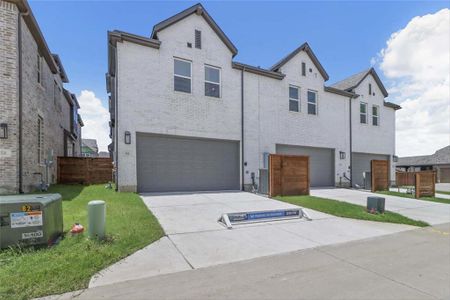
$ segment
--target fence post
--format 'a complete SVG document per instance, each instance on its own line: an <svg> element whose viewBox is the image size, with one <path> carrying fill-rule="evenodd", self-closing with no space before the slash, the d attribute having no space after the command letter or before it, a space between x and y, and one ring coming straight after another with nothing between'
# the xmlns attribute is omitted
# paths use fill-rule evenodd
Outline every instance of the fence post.
<svg viewBox="0 0 450 300"><path fill-rule="evenodd" d="M420 198L420 173L415 173L415 198Z"/></svg>

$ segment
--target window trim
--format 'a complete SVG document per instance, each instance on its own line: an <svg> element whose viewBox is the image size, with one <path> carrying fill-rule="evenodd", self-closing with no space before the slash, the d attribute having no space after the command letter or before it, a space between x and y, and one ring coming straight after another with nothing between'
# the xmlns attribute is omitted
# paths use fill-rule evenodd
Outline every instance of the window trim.
<svg viewBox="0 0 450 300"><path fill-rule="evenodd" d="M202 49L202 31L199 29L195 29L194 34L194 47L197 49ZM199 37L198 42L197 44L197 36Z"/></svg>
<svg viewBox="0 0 450 300"><path fill-rule="evenodd" d="M380 126L380 106L378 105L372 105L372 125L375 126ZM373 112L373 108L377 107L375 108L377 108L377 115L374 115ZM375 125L373 121L374 119L375 117L377 120L377 124Z"/></svg>
<svg viewBox="0 0 450 300"><path fill-rule="evenodd" d="M360 124L363 124L368 125L368 110L367 112L368 107L368 103L366 102L360 101L359 104L359 110L360 120ZM366 109L365 113L362 113L361 110L361 104L364 104L366 108ZM361 122L361 115L362 115L364 114L366 118L365 117L366 122L365 123Z"/></svg>
<svg viewBox="0 0 450 300"><path fill-rule="evenodd" d="M173 57L174 68L173 69L173 91L177 93L189 94L193 94L193 85L192 80L193 82L192 76L193 78L193 72L192 61L187 59L177 57ZM175 73L175 60L187 62L190 64L190 77L182 75L179 75ZM190 81L190 92L179 91L175 90L175 77L178 77L191 80Z"/></svg>
<svg viewBox="0 0 450 300"><path fill-rule="evenodd" d="M43 86L42 81L42 58L40 54L37 54L37 83L42 86Z"/></svg>
<svg viewBox="0 0 450 300"><path fill-rule="evenodd" d="M369 83L368 88L369 92L369 96L372 96L372 87L371 83Z"/></svg>
<svg viewBox="0 0 450 300"><path fill-rule="evenodd" d="M38 165L39 165L43 164L44 160L45 151L44 148L45 147L44 142L44 120L42 116L38 115L38 124L37 133L38 141L37 146L38 154L37 161Z"/></svg>
<svg viewBox="0 0 450 300"><path fill-rule="evenodd" d="M220 99L222 98L222 82L221 69L222 68L207 64L204 64L204 83L217 84L219 85L219 97L217 97L206 95L206 87L203 94L207 97L213 98ZM219 81L218 83L216 82L206 80L206 70L207 66L208 68L217 69L219 72Z"/></svg>
<svg viewBox="0 0 450 300"><path fill-rule="evenodd" d="M310 115L318 115L318 91L308 89L307 92L307 114ZM310 92L314 93L316 97L315 98L315 103L310 102L308 96L308 92ZM314 104L315 106L315 114L310 114L308 108L309 104Z"/></svg>
<svg viewBox="0 0 450 300"><path fill-rule="evenodd" d="M302 71L301 69L301 74L302 76L306 76L306 64L307 63L303 62L301 64Z"/></svg>
<svg viewBox="0 0 450 300"><path fill-rule="evenodd" d="M288 108L289 112L296 113L301 113L302 109L301 111L301 89L300 87L295 85L289 84L288 91L288 97L289 101L288 104ZM291 99L290 92L290 88L294 88L297 89L298 95L298 99L292 98ZM290 101L296 101L298 104L298 110L296 111L291 110L290 107Z"/></svg>

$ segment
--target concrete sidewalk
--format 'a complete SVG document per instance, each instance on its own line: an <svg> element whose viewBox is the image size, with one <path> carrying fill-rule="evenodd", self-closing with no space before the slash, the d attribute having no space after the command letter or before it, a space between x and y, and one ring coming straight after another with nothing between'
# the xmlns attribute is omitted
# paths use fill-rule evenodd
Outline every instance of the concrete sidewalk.
<svg viewBox="0 0 450 300"><path fill-rule="evenodd" d="M71 299L74 295L78 299L450 299L450 224L440 226L418 229L372 239L312 249L236 263L182 272L126 282L80 291L75 294L66 294L54 299Z"/></svg>
<svg viewBox="0 0 450 300"><path fill-rule="evenodd" d="M326 188L322 189L311 189L311 195L319 197L328 198L360 205L366 206L368 196L380 196L386 199L386 210L396 212L413 219L424 221L432 225L441 224L450 222L450 205L446 204L420 200L394 196L382 195L365 191L349 189L331 188Z"/></svg>
<svg viewBox="0 0 450 300"><path fill-rule="evenodd" d="M220 215L229 212L253 211L288 208L292 208L297 206L249 193L241 192L218 192L212 193L165 194L142 195L144 201L159 221L166 233L166 237L104 270L92 278L89 286L92 287L185 270L202 268L311 248L385 235L412 229L412 226L374 222L341 218L311 210L306 210L314 221L307 221L301 219L241 225L229 230L217 222Z"/></svg>

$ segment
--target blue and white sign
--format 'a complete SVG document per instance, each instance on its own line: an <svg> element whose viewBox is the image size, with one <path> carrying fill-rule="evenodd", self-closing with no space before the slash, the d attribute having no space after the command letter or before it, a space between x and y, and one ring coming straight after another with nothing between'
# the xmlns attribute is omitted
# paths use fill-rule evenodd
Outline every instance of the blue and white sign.
<svg viewBox="0 0 450 300"><path fill-rule="evenodd" d="M219 220L219 221L227 226L227 228L231 229L233 224L252 223L257 222L272 221L289 219L300 218L310 219L301 207L297 209L284 209L280 210L260 211L245 212L229 213L223 214Z"/></svg>

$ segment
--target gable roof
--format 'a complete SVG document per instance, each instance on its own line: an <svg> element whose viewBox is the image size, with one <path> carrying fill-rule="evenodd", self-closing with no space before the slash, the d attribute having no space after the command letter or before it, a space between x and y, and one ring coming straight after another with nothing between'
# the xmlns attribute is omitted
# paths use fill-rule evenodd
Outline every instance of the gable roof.
<svg viewBox="0 0 450 300"><path fill-rule="evenodd" d="M158 39L157 34L160 31L174 24L195 13L196 14L203 17L205 20L229 49L233 53L233 57L239 53L237 49L231 41L225 34L200 3L198 3L175 15L155 25L153 28L151 36L152 39Z"/></svg>
<svg viewBox="0 0 450 300"><path fill-rule="evenodd" d="M305 51L313 62L325 80L326 82L329 78L329 76L315 55L311 48L307 42L305 42L299 47L290 53L270 68L270 70L275 72L279 71L279 68L283 66L285 64L295 56L301 51Z"/></svg>
<svg viewBox="0 0 450 300"><path fill-rule="evenodd" d="M432 155L416 156L398 158L397 166L412 166L433 165L446 164L450 164L450 146L445 147L438 150Z"/></svg>
<svg viewBox="0 0 450 300"><path fill-rule="evenodd" d="M363 71L353 75L332 85L331 86L335 88L343 90L350 91L357 87L368 75L372 75L374 79L378 85L384 96L384 97L388 97L388 93L376 72L374 68L373 67L371 68Z"/></svg>

